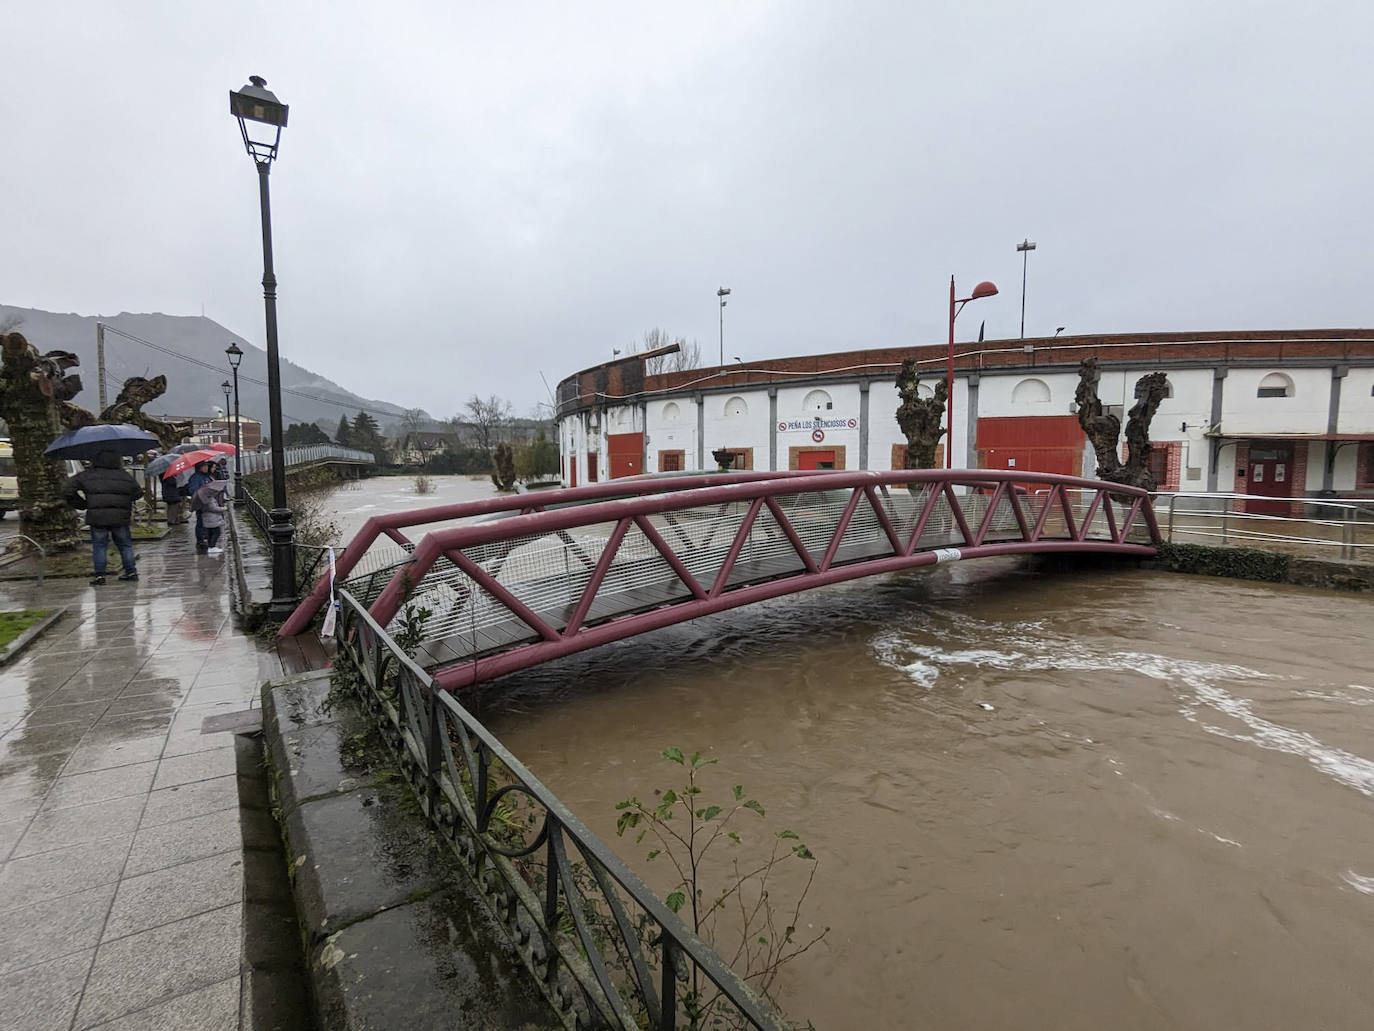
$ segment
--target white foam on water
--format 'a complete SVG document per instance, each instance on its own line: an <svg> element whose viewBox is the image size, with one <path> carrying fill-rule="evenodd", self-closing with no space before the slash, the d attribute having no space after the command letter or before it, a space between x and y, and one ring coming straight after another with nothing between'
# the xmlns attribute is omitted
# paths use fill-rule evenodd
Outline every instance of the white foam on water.
<svg viewBox="0 0 1374 1031"><path fill-rule="evenodd" d="M1348 884L1363 894L1374 895L1374 877L1368 877L1357 874L1352 870L1347 870L1342 875L1342 879Z"/></svg>
<svg viewBox="0 0 1374 1031"><path fill-rule="evenodd" d="M1218 842L1224 844L1239 848L1243 848L1240 842L1224 837L1204 828L1198 827L1198 831L1211 837Z"/></svg>
<svg viewBox="0 0 1374 1031"><path fill-rule="evenodd" d="M923 687L932 688L942 671L962 667L1015 671L1086 672L1134 672L1178 689L1186 686L1192 694L1180 697L1180 714L1211 734L1305 759L1313 768L1367 796L1374 797L1374 762L1257 715L1251 702L1227 692L1220 683L1277 679L1274 675L1235 664L1175 658L1159 654L1128 651L1095 652L1081 641L1045 632L1042 624L985 622L960 614L926 614L924 628L884 630L871 643L879 661L906 674ZM1232 718L1245 729L1240 732L1199 718L1200 706ZM1006 647L955 647L931 642L936 633L946 642L1000 640ZM944 626L929 626L937 617Z"/></svg>

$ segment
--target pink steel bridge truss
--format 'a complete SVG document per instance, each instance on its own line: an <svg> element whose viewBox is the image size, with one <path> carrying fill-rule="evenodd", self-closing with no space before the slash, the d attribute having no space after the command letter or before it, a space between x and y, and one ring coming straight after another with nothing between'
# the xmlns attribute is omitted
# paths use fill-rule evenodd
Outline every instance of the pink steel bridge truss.
<svg viewBox="0 0 1374 1031"><path fill-rule="evenodd" d="M381 626L395 629L408 610L424 631L416 658L450 691L604 644L698 617L828 584L956 560L1049 552L1092 552L1150 556L1160 537L1147 491L1122 485L1052 474L986 470L914 470L886 472L751 473L625 480L370 518L337 565L338 586L358 600ZM329 595L324 579L281 630L284 635L300 632ZM402 531L417 525L432 528L415 544Z"/></svg>

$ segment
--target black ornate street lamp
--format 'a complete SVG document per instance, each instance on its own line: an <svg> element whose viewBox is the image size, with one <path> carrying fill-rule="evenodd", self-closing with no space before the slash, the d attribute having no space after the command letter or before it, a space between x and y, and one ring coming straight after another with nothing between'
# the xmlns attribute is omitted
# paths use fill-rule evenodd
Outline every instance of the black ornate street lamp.
<svg viewBox="0 0 1374 1031"><path fill-rule="evenodd" d="M266 88L266 79L251 75L249 84L230 94L231 112L238 120L246 150L256 164L259 180L264 263L263 286L265 299L270 443L273 509L269 512L268 534L273 553L272 599L269 605L269 617L283 619L295 609L296 595L293 527L287 503L283 445L280 374L276 314L276 280L273 267L270 213L269 178L272 161L276 158L282 128L287 125L288 109Z"/></svg>
<svg viewBox="0 0 1374 1031"><path fill-rule="evenodd" d="M238 369L244 353L234 341L225 351L233 374L233 408L234 428L232 442L235 447L235 499L243 501L241 462L242 441L241 436L241 421L239 403L238 378Z"/></svg>

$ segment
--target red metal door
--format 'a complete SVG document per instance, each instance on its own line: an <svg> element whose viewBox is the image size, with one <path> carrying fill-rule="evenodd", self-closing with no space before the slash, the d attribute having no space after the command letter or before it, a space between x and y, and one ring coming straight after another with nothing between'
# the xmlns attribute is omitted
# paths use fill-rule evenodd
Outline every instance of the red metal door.
<svg viewBox="0 0 1374 1031"><path fill-rule="evenodd" d="M1075 416L1038 416L1034 417L991 417L978 419L976 445L980 458L981 467L991 469L1024 469L1029 471L1081 475L1085 438Z"/></svg>
<svg viewBox="0 0 1374 1031"><path fill-rule="evenodd" d="M590 483L598 482L598 452L589 452L587 456L587 482Z"/></svg>
<svg viewBox="0 0 1374 1031"><path fill-rule="evenodd" d="M800 470L822 470L835 468L835 451L809 451L801 452L798 456L798 465Z"/></svg>
<svg viewBox="0 0 1374 1031"><path fill-rule="evenodd" d="M643 472L643 459L644 439L642 433L608 434L609 479L638 475Z"/></svg>
<svg viewBox="0 0 1374 1031"><path fill-rule="evenodd" d="M1252 447L1249 452L1248 494L1287 499L1293 496L1292 469L1292 448L1286 447L1265 449ZM1284 516L1289 515L1290 507L1287 501L1249 500L1244 504L1247 513Z"/></svg>

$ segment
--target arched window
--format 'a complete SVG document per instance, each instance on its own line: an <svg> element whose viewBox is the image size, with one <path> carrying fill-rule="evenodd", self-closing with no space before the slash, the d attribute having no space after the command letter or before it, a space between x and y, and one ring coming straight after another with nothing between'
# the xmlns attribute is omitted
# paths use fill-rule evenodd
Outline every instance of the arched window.
<svg viewBox="0 0 1374 1031"><path fill-rule="evenodd" d="M1013 390L1011 399L1013 404L1029 404L1050 402L1051 394L1049 387L1043 380L1036 378L1027 378L1019 382Z"/></svg>
<svg viewBox="0 0 1374 1031"><path fill-rule="evenodd" d="M747 404L743 398L739 396L733 396L726 401L724 407L724 416L728 418L742 417L748 415L748 408Z"/></svg>
<svg viewBox="0 0 1374 1031"><path fill-rule="evenodd" d="M1264 398L1290 397L1294 395L1294 388L1293 381L1287 375L1280 373L1270 373L1261 380L1257 392L1257 397Z"/></svg>
<svg viewBox="0 0 1374 1031"><path fill-rule="evenodd" d="M664 405L662 412L662 419L666 422L670 422L677 421L680 417L680 409L677 403L669 402Z"/></svg>
<svg viewBox="0 0 1374 1031"><path fill-rule="evenodd" d="M833 409L833 403L831 397L825 390L812 390L805 396L802 406L803 413L807 415L819 414Z"/></svg>

